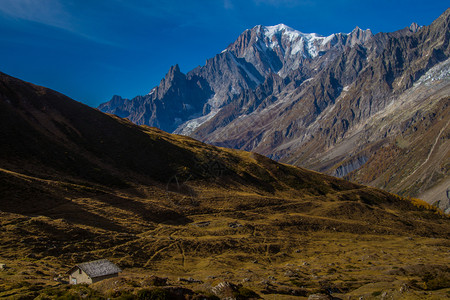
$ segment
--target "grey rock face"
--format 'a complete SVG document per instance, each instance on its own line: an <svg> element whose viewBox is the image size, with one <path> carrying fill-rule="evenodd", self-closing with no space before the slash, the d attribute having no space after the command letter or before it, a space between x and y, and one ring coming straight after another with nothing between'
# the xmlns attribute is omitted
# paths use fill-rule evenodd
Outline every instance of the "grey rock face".
<svg viewBox="0 0 450 300"><path fill-rule="evenodd" d="M343 177L350 173L351 172L358 169L364 164L367 162L368 158L364 156L355 159L347 162L336 168L333 174L334 176L339 177Z"/></svg>
<svg viewBox="0 0 450 300"><path fill-rule="evenodd" d="M101 110L129 118L139 124L145 124L187 135L212 144L257 152L278 160L380 187L396 192L414 196L448 177L448 173L436 175L431 168L422 174L420 170L415 173L434 178L420 185L411 183L415 175L404 180L406 170L412 174L416 168L408 162L415 159L424 161L427 157L419 148L418 142L432 145L449 116L446 76L431 83L421 79L434 67L444 63L449 57L449 10L429 26L419 27L417 23L396 32L372 34L370 30L355 29L349 34L338 33L325 37L315 34L304 34L282 24L275 26L257 26L244 32L221 53L208 60L204 66L196 68L185 75L176 67L172 68L160 84L148 95L128 100L116 96L101 106ZM436 156L437 170L445 169L446 161ZM385 157L396 157L397 162L388 164ZM437 150L445 149L446 144L437 143Z"/></svg>
<svg viewBox="0 0 450 300"><path fill-rule="evenodd" d="M254 90L266 80L272 73L276 73L283 78L291 77L297 81L301 81L312 76L317 73L319 69L326 65L347 46L365 43L373 34L368 30L364 31L358 28L348 34L339 33L326 37L315 34L304 34L285 25L281 24L276 26L257 26L242 33L236 41L228 46L223 52L208 60L204 66L195 69L185 74L181 73L178 65L172 67L157 87L153 88L149 94L144 96L138 96L130 100L115 96L109 101L99 106L101 111L115 114L119 116L128 118L135 123L158 127L166 131L184 134L190 134L201 125L210 119L225 106L243 94Z"/></svg>
<svg viewBox="0 0 450 300"><path fill-rule="evenodd" d="M445 166L449 163L446 143L438 142L434 152L428 147L431 158L443 151L436 159L435 167L425 169L425 165L415 172L420 164L411 162L424 161L428 156L417 143L433 145L440 131L445 132L446 123L442 121L450 118L448 100L449 76L445 66L450 53L449 46L449 10L431 25L419 28L414 26L392 33L380 33L352 46L344 47L342 51L331 51L310 61L310 66L327 58L319 72L313 73L306 63L280 80L268 80L253 91L246 91L191 133L192 137L217 145L254 151L284 162L302 166L383 188L406 195L417 196L449 176ZM385 157L397 157L388 164ZM364 36L356 29L355 36ZM437 71L431 71L434 66L438 67Z"/></svg>
<svg viewBox="0 0 450 300"><path fill-rule="evenodd" d="M178 65L174 65L161 81L159 86L152 89L150 93L144 96L138 96L130 100L121 98L120 96L114 96L110 101L103 104L98 107L101 111L115 114L121 117L127 118L139 125L147 125L162 128L168 131L173 131L179 125L201 110L206 101L212 93L209 84L202 78L193 74L187 76L181 72Z"/></svg>

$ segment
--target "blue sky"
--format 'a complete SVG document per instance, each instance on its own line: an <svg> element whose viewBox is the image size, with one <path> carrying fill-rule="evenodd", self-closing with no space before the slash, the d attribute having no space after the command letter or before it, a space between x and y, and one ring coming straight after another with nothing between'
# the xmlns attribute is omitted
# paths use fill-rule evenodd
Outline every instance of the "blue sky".
<svg viewBox="0 0 450 300"><path fill-rule="evenodd" d="M398 30L416 22L420 25L428 25L448 8L448 1L383 0L373 1L337 0L332 1L318 0L170 0L163 1L146 0L0 0L0 71L30 82L52 88L88 105L96 107L100 103L107 101L115 94L130 98L140 94L146 94L158 83L172 65L178 63L185 73L219 53L238 37L241 32L256 25L272 25L283 23L305 33L315 32L324 35L336 32L350 32L354 27L369 28L375 33Z"/></svg>

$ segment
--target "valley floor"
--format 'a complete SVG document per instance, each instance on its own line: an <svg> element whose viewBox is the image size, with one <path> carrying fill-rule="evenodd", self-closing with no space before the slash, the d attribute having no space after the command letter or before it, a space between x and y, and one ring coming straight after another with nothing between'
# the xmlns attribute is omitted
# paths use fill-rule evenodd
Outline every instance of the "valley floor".
<svg viewBox="0 0 450 300"><path fill-rule="evenodd" d="M335 195L295 198L259 195L242 191L228 192L202 187L202 193L195 196L168 192L155 188L120 191L89 198L73 198L66 206L33 215L23 215L1 212L0 263L6 263L7 268L0 271L0 297L20 299L50 299L70 295L77 297L122 299L126 296L137 296L140 289L175 291L192 297L206 295L213 299L214 293L221 298L239 295L238 300L253 296L252 291L264 299L307 299L310 295L321 294L338 299L408 299L442 299L450 297L450 242L447 234L448 220L442 215L442 221L435 221L435 231L431 230L423 214L400 216L400 211L388 210L384 220L378 214L377 207L367 207L359 202L332 201ZM124 270L120 277L106 280L92 285L75 287L56 281L55 278L66 280L66 273L75 263L106 257L116 263ZM146 221L145 209L153 208L152 215L163 215L168 207L176 208L185 215L176 222L160 222ZM75 212L69 205L83 205L85 212ZM158 278L168 278L162 286L155 287ZM90 214L98 215L97 223L90 224ZM120 203L125 199L132 204L125 207ZM424 223L424 231L418 224ZM354 210L360 210L357 217ZM430 212L430 219L436 212Z"/></svg>

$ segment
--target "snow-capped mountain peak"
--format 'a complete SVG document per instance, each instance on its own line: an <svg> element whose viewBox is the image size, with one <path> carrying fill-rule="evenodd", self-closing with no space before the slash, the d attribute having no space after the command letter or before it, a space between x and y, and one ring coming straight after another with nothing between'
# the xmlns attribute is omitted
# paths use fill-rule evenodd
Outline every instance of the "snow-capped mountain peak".
<svg viewBox="0 0 450 300"><path fill-rule="evenodd" d="M261 27L266 37L270 39L272 39L274 35L282 33L281 34L287 37L291 40L294 40L299 37L305 35L301 32L296 30L284 24L277 24L279 25L271 26L263 26Z"/></svg>
<svg viewBox="0 0 450 300"><path fill-rule="evenodd" d="M315 33L304 33L294 29L284 24L280 24L272 26L262 26L260 25L255 27L258 33L260 33L263 39L262 43L268 48L273 49L278 47L285 51L290 55L295 55L300 54L305 57L310 57L312 58L317 56L318 52L317 46L325 37Z"/></svg>
<svg viewBox="0 0 450 300"><path fill-rule="evenodd" d="M304 33L294 29L284 24L277 24L279 25L269 26L260 26L261 29L268 38L272 38L274 35L281 34L287 37L292 41L300 37L309 38L313 38L322 37L322 36L315 33Z"/></svg>
<svg viewBox="0 0 450 300"><path fill-rule="evenodd" d="M372 35L368 32L357 28L349 34L339 33L325 37L316 33L303 33L284 24L280 24L272 26L259 25L245 31L221 53L208 60L204 66L195 69L186 74L182 73L178 65L173 66L161 81L159 86L154 88L146 95L131 101L115 98L100 107L105 111L112 112L124 117L128 117L137 123L144 123L148 125L161 127L165 130L188 134L213 117L226 104L244 91L253 90L259 85L263 83L270 74L276 74L281 78L285 78L295 70L302 68L302 72L308 76L327 65L337 55L342 52L345 46L363 42Z"/></svg>

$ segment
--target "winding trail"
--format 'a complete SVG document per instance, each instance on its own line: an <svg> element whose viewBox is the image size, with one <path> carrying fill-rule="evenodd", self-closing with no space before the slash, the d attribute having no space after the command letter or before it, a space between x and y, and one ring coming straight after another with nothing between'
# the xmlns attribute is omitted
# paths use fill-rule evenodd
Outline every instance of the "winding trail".
<svg viewBox="0 0 450 300"><path fill-rule="evenodd" d="M148 266L157 255L166 250L172 247L173 246L177 246L177 244L179 243L175 242L173 243L172 243L167 246L161 248L154 253L147 261L144 265L144 268L148 267Z"/></svg>

